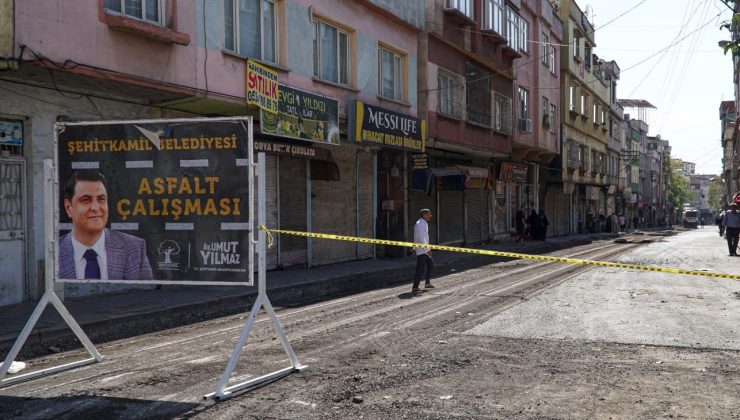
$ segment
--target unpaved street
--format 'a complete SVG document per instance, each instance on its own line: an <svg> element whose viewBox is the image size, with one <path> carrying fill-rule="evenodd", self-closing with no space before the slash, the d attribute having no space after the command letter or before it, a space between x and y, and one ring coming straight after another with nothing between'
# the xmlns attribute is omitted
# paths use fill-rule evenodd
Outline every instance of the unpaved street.
<svg viewBox="0 0 740 420"><path fill-rule="evenodd" d="M278 313L299 358L309 369L222 402L202 401L202 394L212 392L244 323L244 316L226 317L165 331L98 345L105 362L0 389L0 418L150 418L154 417L213 418L735 418L740 417L740 281L736 281L526 261L513 261L468 269L464 263L449 267L435 279L436 289L411 298L408 285L368 292L300 307L280 308ZM571 257L740 273L740 258L727 257L726 246L714 229L686 231L674 236L636 236L653 242L644 244L603 241L553 253ZM231 380L240 381L290 365L267 319L261 316ZM81 358L79 350L31 360L31 369Z"/></svg>

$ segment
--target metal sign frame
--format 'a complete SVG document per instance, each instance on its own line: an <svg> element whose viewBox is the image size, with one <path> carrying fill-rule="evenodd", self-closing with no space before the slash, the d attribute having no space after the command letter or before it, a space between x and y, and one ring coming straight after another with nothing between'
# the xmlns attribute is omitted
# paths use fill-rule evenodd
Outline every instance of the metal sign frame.
<svg viewBox="0 0 740 420"><path fill-rule="evenodd" d="M203 399L211 399L222 400L232 397L236 392L251 390L267 382L281 378L295 372L299 372L305 369L305 365L300 364L288 340L287 336L278 319L266 293L266 257L267 251L265 230L260 229L257 242L258 264L258 295L248 316L246 322L225 369L216 387L215 392L205 395ZM257 316L263 306L270 317L284 349L291 361L290 366L236 385L227 386L228 381L232 374L241 353L244 348ZM266 154L258 153L259 159L257 165L258 193L258 222L260 226L265 226L266 220L266 209L265 200L266 186L265 177L266 173L265 168Z"/></svg>
<svg viewBox="0 0 740 420"><path fill-rule="evenodd" d="M58 189L57 168L52 160L48 159L44 161L44 184L45 212L44 230L45 244L45 291L0 368L0 388L9 385L103 361L103 357L64 305L54 289L55 283L69 282L58 278L57 255L58 235ZM218 383L215 392L206 396L218 399L228 398L238 391L247 390L305 368L298 360L278 319L266 293L266 236L264 231L259 231L258 240L254 241L254 185L255 169L253 143L253 122L251 117L241 118L197 119L197 121L212 120L222 121L240 119L246 122L249 139L249 160L247 164L249 176L249 241L249 274L251 278L254 274L254 251L258 250L258 294L236 346ZM64 321L71 329L92 357L62 365L43 369L5 379L8 371L48 304L55 307ZM250 333L257 315L263 306L270 317L281 340L284 349L291 359L291 366L244 383L226 386ZM258 167L258 222L263 225L266 219L265 198L265 154L261 152ZM223 282L189 282L185 284L210 285L223 285ZM243 285L243 283L229 282L224 285ZM152 281L142 283L156 284L162 282ZM107 124L110 122L96 122L90 124ZM175 121L194 121L190 120L173 120Z"/></svg>

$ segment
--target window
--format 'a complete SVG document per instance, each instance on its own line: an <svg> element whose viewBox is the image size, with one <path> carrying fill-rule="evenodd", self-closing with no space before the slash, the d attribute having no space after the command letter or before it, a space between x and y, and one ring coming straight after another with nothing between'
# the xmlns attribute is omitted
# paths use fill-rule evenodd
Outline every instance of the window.
<svg viewBox="0 0 740 420"><path fill-rule="evenodd" d="M491 102L490 73L481 67L471 62L466 62L467 110L467 120L487 127L491 125Z"/></svg>
<svg viewBox="0 0 740 420"><path fill-rule="evenodd" d="M440 69L438 73L438 111L442 114L459 118L462 117L462 99L464 80L459 76L449 72Z"/></svg>
<svg viewBox="0 0 740 420"><path fill-rule="evenodd" d="M590 45L586 44L584 50L585 65L586 69L590 71L592 66L592 48Z"/></svg>
<svg viewBox="0 0 740 420"><path fill-rule="evenodd" d="M549 99L545 97L542 97L542 124L544 128L549 129L551 126L551 120L549 112L550 112Z"/></svg>
<svg viewBox="0 0 740 420"><path fill-rule="evenodd" d="M595 124L597 124L598 106L598 105L594 103L593 106L592 122Z"/></svg>
<svg viewBox="0 0 740 420"><path fill-rule="evenodd" d="M519 46L520 31L519 28L519 17L515 10L508 6L507 11L507 29L506 38L508 42L509 47L516 50Z"/></svg>
<svg viewBox="0 0 740 420"><path fill-rule="evenodd" d="M583 116L587 116L587 107L586 109L587 103L586 97L585 95L581 95L580 99L580 103L581 109L580 107L580 112Z"/></svg>
<svg viewBox="0 0 740 420"><path fill-rule="evenodd" d="M505 18L504 11L503 0L486 0L484 29L493 30L500 35L504 35L504 24Z"/></svg>
<svg viewBox="0 0 740 420"><path fill-rule="evenodd" d="M472 20L474 19L473 6L473 0L446 0L446 8L452 8L456 9L466 16Z"/></svg>
<svg viewBox="0 0 740 420"><path fill-rule="evenodd" d="M349 39L350 36L348 32L318 20L314 20L313 41L314 76L327 81L346 85L350 84Z"/></svg>
<svg viewBox="0 0 740 420"><path fill-rule="evenodd" d="M525 52L529 53L528 30L528 22L524 19L518 16L520 33L519 40L519 49Z"/></svg>
<svg viewBox="0 0 740 420"><path fill-rule="evenodd" d="M542 42L541 40L542 51L543 51L541 55L542 63L546 65L549 68L551 64L550 62L551 56L549 40L549 36L545 33L542 33Z"/></svg>
<svg viewBox="0 0 740 420"><path fill-rule="evenodd" d="M556 131L556 122L555 118L556 114L556 106L552 103L550 106L550 131L553 133L557 132Z"/></svg>
<svg viewBox="0 0 740 420"><path fill-rule="evenodd" d="M404 97L403 93L404 89L403 64L404 57L386 48L379 47L379 88L380 96L398 101L403 101Z"/></svg>
<svg viewBox="0 0 740 420"><path fill-rule="evenodd" d="M119 13L125 16L161 25L163 24L162 0L104 0L104 10Z"/></svg>
<svg viewBox="0 0 740 420"><path fill-rule="evenodd" d="M240 55L273 63L277 63L277 20L276 5L274 0L224 0L224 26L225 30L224 49L235 52Z"/></svg>
<svg viewBox="0 0 740 420"><path fill-rule="evenodd" d="M576 87L574 86L570 86L569 89L569 110L572 111L576 111L576 106L577 96Z"/></svg>
<svg viewBox="0 0 740 420"><path fill-rule="evenodd" d="M519 118L524 119L528 117L528 116L529 91L522 87L518 87L519 107Z"/></svg>
<svg viewBox="0 0 740 420"><path fill-rule="evenodd" d="M551 45L549 46L550 54L550 70L552 74L556 74L556 61L555 46Z"/></svg>
<svg viewBox="0 0 740 420"><path fill-rule="evenodd" d="M511 134L512 130L511 126L512 116L512 99L506 96L496 93L494 95L494 120L493 129L500 133L507 134Z"/></svg>
<svg viewBox="0 0 740 420"><path fill-rule="evenodd" d="M580 59L580 39L581 38L576 35L575 34L573 41L573 55L576 59Z"/></svg>

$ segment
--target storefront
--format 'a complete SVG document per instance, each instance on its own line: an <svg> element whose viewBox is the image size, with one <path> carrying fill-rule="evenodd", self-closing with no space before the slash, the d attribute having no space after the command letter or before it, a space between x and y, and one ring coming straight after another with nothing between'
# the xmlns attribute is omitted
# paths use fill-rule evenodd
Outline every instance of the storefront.
<svg viewBox="0 0 740 420"><path fill-rule="evenodd" d="M262 113L260 134L255 142L255 151L269 154L266 167L267 224L288 230L322 232L353 236L372 236L374 228L372 220L373 187L373 154L353 143L341 143L338 125L338 101L280 84L278 114ZM313 266L373 257L373 248L369 245L354 245L343 242L312 239L286 235L277 235L275 246L268 251L268 267Z"/></svg>
<svg viewBox="0 0 740 420"><path fill-rule="evenodd" d="M510 232L515 230L515 218L517 210L524 207L530 210L539 208L539 199L537 191L537 180L535 175L536 171L530 171L530 165L508 162L504 162L500 164L499 176L498 180L501 184L497 184L497 195L500 190L504 190L507 204L505 217L506 223L505 228L505 232ZM501 222L497 220L497 234L502 226Z"/></svg>
<svg viewBox="0 0 740 420"><path fill-rule="evenodd" d="M372 184L376 199L374 204L375 222L375 234L376 238L398 241L405 241L413 238L406 236L404 227L410 220L417 221L416 211L409 212L406 203L411 201L413 194L407 188L413 165L426 165L425 147L426 126L423 120L388 109L355 101L350 108L350 126L347 136L356 143L357 147L376 151ZM378 246L375 254L380 257L403 257L406 250L400 247ZM431 209L437 206L427 206Z"/></svg>

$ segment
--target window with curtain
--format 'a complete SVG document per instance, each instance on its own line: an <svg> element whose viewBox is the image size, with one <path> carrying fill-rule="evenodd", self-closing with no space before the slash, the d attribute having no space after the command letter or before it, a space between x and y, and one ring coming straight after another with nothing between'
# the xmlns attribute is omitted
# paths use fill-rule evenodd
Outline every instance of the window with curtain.
<svg viewBox="0 0 740 420"><path fill-rule="evenodd" d="M106 11L119 13L126 16L137 19L161 25L163 24L162 7L163 0L104 0L104 8Z"/></svg>
<svg viewBox="0 0 740 420"><path fill-rule="evenodd" d="M403 92L404 87L403 66L404 57L388 49L380 47L379 50L379 92L382 97L399 101L403 101L404 97Z"/></svg>
<svg viewBox="0 0 740 420"><path fill-rule="evenodd" d="M274 0L224 0L224 48L244 56L272 63L277 63L277 8Z"/></svg>
<svg viewBox="0 0 740 420"><path fill-rule="evenodd" d="M350 83L350 68L349 33L341 29L319 20L314 20L313 41L314 76L327 81L347 85Z"/></svg>

